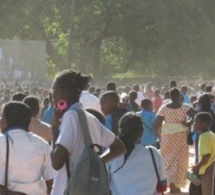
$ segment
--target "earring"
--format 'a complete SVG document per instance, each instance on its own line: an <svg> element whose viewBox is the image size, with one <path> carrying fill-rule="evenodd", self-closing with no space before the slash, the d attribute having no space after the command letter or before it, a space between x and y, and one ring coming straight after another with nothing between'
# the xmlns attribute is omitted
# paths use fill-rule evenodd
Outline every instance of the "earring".
<svg viewBox="0 0 215 195"><path fill-rule="evenodd" d="M67 107L68 106L66 101L64 100L60 100L59 102L58 100L57 107L57 108L61 111L65 110Z"/></svg>

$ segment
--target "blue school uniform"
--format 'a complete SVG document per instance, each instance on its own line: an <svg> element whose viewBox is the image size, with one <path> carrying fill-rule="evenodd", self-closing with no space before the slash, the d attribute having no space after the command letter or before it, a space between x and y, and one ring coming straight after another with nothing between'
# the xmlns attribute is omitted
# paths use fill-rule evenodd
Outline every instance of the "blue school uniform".
<svg viewBox="0 0 215 195"><path fill-rule="evenodd" d="M52 105L51 104L45 112L44 112L43 116L42 121L51 125L52 123L54 112L54 106Z"/></svg>
<svg viewBox="0 0 215 195"><path fill-rule="evenodd" d="M140 113L141 118L143 122L143 125L144 129L143 134L141 139L141 143L145 146L150 145L152 145L156 147L157 137L155 130L153 126L153 124L156 118L156 114L147 110L142 110Z"/></svg>
<svg viewBox="0 0 215 195"><path fill-rule="evenodd" d="M111 114L108 114L105 118L105 127L111 131L112 131L112 127L113 119Z"/></svg>

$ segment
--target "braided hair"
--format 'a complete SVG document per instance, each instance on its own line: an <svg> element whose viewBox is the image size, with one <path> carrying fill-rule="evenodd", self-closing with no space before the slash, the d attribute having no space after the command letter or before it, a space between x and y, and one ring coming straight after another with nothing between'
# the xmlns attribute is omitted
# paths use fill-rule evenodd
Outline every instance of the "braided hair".
<svg viewBox="0 0 215 195"><path fill-rule="evenodd" d="M126 163L127 160L134 149L135 148L135 144L142 133L143 129L143 124L141 118L133 112L127 112L119 121L119 137L124 144L125 144L127 152L126 153L124 156L124 161L122 165L115 171L113 172L115 173L121 169Z"/></svg>

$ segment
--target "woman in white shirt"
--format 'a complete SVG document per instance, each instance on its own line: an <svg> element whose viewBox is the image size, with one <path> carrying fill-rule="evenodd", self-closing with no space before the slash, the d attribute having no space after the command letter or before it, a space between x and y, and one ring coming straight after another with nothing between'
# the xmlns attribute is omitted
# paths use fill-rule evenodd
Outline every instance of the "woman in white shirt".
<svg viewBox="0 0 215 195"><path fill-rule="evenodd" d="M0 125L2 133L0 136L0 194L1 194L5 184L5 177L6 155L6 138L5 133L9 138L9 152L8 175L8 189L12 191L20 192L24 194L31 195L45 195L51 191L53 175L53 170L51 165L50 154L50 148L47 142L33 133L29 132L28 127L30 123L31 119L31 110L26 104L19 102L12 101L4 105L1 115Z"/></svg>
<svg viewBox="0 0 215 195"><path fill-rule="evenodd" d="M157 150L153 147L151 147L154 156L160 179L161 185L158 185L158 181L153 163L152 157L150 153L149 149L139 144L142 135L143 129L143 125L140 117L135 114L130 112L126 114L120 119L119 124L119 128L120 134L119 136L125 145L127 150L126 154L122 155L108 163L107 169L109 176L109 181L111 193L113 195L129 195L133 194L142 195L154 195L158 192L165 191L167 187L167 182L161 157Z"/></svg>

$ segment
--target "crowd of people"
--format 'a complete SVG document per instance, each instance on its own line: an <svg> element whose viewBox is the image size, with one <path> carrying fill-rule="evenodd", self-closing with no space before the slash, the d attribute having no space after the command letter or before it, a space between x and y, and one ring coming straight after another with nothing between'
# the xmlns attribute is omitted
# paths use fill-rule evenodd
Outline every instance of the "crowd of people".
<svg viewBox="0 0 215 195"><path fill-rule="evenodd" d="M178 83L173 80L159 88L149 82L143 85L136 84L117 87L116 83L109 81L105 87L90 86L91 79L86 75L70 70L63 70L56 75L50 89L34 90L30 92L20 90L12 93L6 89L1 100L1 113L0 126L2 134L0 136L0 194L13 193L35 195L43 195L47 194L58 195L63 195L68 186L68 180L75 171L83 157L85 150L85 139L81 130L82 126L77 110L81 110L85 115L92 143L98 146L99 151L95 150L100 159L104 163L108 179L109 193L113 195L149 195L164 194L168 187L171 194L179 194L186 184L188 168L189 144L193 144L195 148L195 163L191 171L202 182L199 187L190 182L190 195L214 195L215 130L215 117L214 113L215 105L213 94L213 85L201 84L198 89L191 88L184 83ZM193 143L187 142L190 137Z"/></svg>

